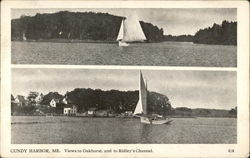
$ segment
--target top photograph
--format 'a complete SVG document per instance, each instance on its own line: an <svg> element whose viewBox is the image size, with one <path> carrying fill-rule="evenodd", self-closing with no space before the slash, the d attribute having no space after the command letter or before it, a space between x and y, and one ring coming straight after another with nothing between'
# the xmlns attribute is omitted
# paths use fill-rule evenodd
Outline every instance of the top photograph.
<svg viewBox="0 0 250 158"><path fill-rule="evenodd" d="M100 65L143 66L170 66L205 67L237 67L237 8L79 8L81 9L74 8L66 9L44 8L42 9L11 9L11 64L44 64L67 65Z"/></svg>

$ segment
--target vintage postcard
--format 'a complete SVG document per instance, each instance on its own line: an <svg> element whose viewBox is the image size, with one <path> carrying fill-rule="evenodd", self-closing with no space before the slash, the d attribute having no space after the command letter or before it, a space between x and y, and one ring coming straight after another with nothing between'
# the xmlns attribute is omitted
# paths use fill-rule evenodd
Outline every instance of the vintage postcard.
<svg viewBox="0 0 250 158"><path fill-rule="evenodd" d="M1 7L1 146L1 157L249 157L249 2L243 1L110 1L3 1Z"/></svg>

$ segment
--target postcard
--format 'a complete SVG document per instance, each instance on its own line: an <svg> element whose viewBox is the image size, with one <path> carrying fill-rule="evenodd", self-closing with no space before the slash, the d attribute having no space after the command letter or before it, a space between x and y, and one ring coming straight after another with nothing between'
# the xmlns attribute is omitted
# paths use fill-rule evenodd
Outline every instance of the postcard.
<svg viewBox="0 0 250 158"><path fill-rule="evenodd" d="M86 1L3 1L1 8L1 115L1 157L249 157L249 151L249 2L243 1Z"/></svg>

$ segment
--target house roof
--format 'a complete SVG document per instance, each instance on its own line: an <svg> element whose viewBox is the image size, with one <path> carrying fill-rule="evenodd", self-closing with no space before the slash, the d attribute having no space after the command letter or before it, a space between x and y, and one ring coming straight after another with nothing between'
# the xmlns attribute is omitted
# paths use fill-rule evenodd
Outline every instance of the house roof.
<svg viewBox="0 0 250 158"><path fill-rule="evenodd" d="M78 107L74 104L68 104L63 107L65 108L72 108L74 106Z"/></svg>

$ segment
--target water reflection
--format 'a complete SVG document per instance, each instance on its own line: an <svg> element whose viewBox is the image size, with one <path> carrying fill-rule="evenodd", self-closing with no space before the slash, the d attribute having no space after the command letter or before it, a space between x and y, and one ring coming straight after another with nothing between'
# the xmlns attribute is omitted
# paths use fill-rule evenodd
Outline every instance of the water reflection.
<svg viewBox="0 0 250 158"><path fill-rule="evenodd" d="M153 125L145 124L141 124L140 127L140 142L143 143L149 143L150 141L149 137L152 126Z"/></svg>
<svg viewBox="0 0 250 158"><path fill-rule="evenodd" d="M187 144L196 143L209 144L213 143L220 144L226 143L227 144L237 143L237 119L233 118L198 118L194 119L190 118L175 118L173 124L169 125L158 125L142 124L139 119L113 118L86 118L64 117L52 117L12 116L11 127L11 143L16 144L134 144L138 143L143 144Z"/></svg>

